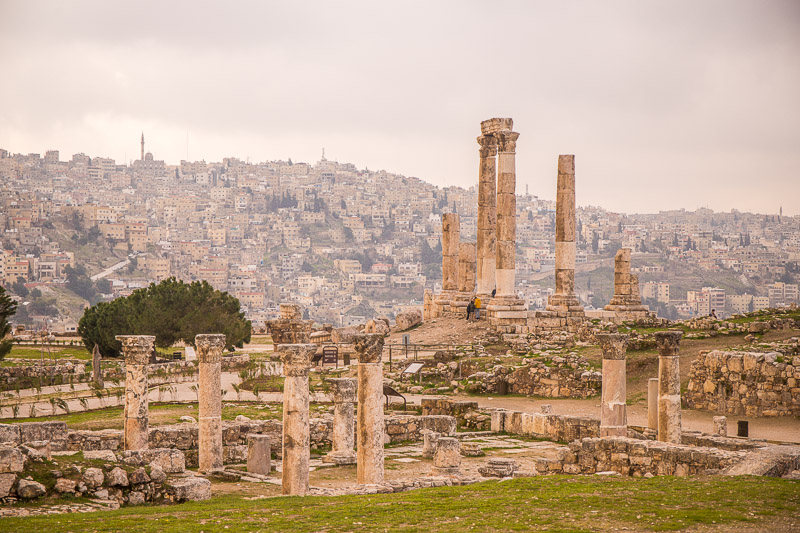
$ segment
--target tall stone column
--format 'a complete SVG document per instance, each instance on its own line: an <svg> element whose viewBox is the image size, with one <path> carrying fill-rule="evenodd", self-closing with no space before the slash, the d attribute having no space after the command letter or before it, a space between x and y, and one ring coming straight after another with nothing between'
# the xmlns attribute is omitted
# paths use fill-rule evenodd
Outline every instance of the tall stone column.
<svg viewBox="0 0 800 533"><path fill-rule="evenodd" d="M632 320L646 317L648 313L648 308L642 305L639 293L638 276L631 273L631 248L620 248L615 255L614 294L609 304L604 309L608 311L614 311L620 318Z"/></svg>
<svg viewBox="0 0 800 533"><path fill-rule="evenodd" d="M626 351L628 339L627 335L615 333L596 334L595 338L602 349L602 379L600 436L627 436L626 396Z"/></svg>
<svg viewBox="0 0 800 533"><path fill-rule="evenodd" d="M384 482L384 422L383 399L383 369L381 360L384 338L382 334L359 334L354 337L355 348L359 359L358 378L357 473L357 483L362 484L379 484Z"/></svg>
<svg viewBox="0 0 800 533"><path fill-rule="evenodd" d="M650 378L648 381L648 428L650 429L657 430L658 426L658 378Z"/></svg>
<svg viewBox="0 0 800 533"><path fill-rule="evenodd" d="M457 281L458 279L458 292L451 298L450 305L450 310L458 316L465 316L467 307L471 298L475 295L476 279L476 244L473 242L460 242L459 245Z"/></svg>
<svg viewBox="0 0 800 533"><path fill-rule="evenodd" d="M556 207L555 277L555 293L549 298L547 310L571 314L575 313L583 315L583 308L575 294L575 261L576 251L575 238L576 234L575 193L575 176L574 155L559 155L558 167Z"/></svg>
<svg viewBox="0 0 800 533"><path fill-rule="evenodd" d="M478 195L477 244L477 294L483 301L487 301L495 287L496 249L497 196L496 187L496 165L497 143L496 139L493 135L485 133L477 139L480 146L479 152L480 158Z"/></svg>
<svg viewBox="0 0 800 533"><path fill-rule="evenodd" d="M656 342L659 353L659 385L658 408L658 440L673 443L681 443L681 409L679 359L679 342L684 332L678 331L661 331L655 333Z"/></svg>
<svg viewBox="0 0 800 533"><path fill-rule="evenodd" d="M199 369L199 387L198 396L199 400L198 429L199 471L204 472L209 472L223 468L222 427L221 416L222 403L221 390L221 360L226 341L225 334L200 334L195 337L195 343L197 350Z"/></svg>
<svg viewBox="0 0 800 533"><path fill-rule="evenodd" d="M498 172L497 195L497 232L496 255L496 298L516 298L515 281L516 225L516 181L515 160L516 142L519 134L508 129L495 134L498 141Z"/></svg>
<svg viewBox="0 0 800 533"><path fill-rule="evenodd" d="M315 344L286 344L278 346L285 376L283 399L283 447L282 470L282 495L305 495L309 488L310 428L309 413L309 387L308 376L311 365L311 359L317 347Z"/></svg>
<svg viewBox="0 0 800 533"><path fill-rule="evenodd" d="M458 260L460 236L460 219L458 213L447 213L442 215L442 291L435 302L442 312L450 312L450 303L455 297L458 290Z"/></svg>
<svg viewBox="0 0 800 533"><path fill-rule="evenodd" d="M92 354L92 373L94 385L99 389L104 388L104 383L102 374L101 361L101 355L99 349L99 345L95 344Z"/></svg>
<svg viewBox="0 0 800 533"><path fill-rule="evenodd" d="M123 445L125 450L140 450L148 448L149 412L148 399L148 378L147 374L149 359L154 347L155 336L142 335L122 335L114 337L122 343L122 352L124 357L126 374L125 388L124 429Z"/></svg>
<svg viewBox="0 0 800 533"><path fill-rule="evenodd" d="M354 404L356 400L357 379L353 378L330 378L325 381L330 384L334 405L332 449L323 459L324 462L333 463L339 465L356 463L356 454L354 450L354 428L355 430Z"/></svg>

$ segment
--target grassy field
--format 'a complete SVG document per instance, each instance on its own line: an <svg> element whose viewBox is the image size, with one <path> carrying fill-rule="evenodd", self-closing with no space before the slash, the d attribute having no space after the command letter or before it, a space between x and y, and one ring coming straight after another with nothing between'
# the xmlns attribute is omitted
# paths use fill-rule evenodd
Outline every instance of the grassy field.
<svg viewBox="0 0 800 533"><path fill-rule="evenodd" d="M78 531L194 532L209 531L288 531L297 532L394 531L405 532L522 531L583 532L625 529L639 531L671 531L687 529L694 531L796 531L800 524L800 482L768 478L684 478L658 477L651 479L555 476L527 478L503 482L492 481L468 486L418 490L399 494L366 496L248 499L234 495L218 496L208 501L166 506L146 506L86 514L65 514L24 518L3 518L0 522L0 531L47 531L51 533Z"/></svg>
<svg viewBox="0 0 800 533"><path fill-rule="evenodd" d="M49 346L49 353L47 347L44 348L44 358L46 362L53 357L57 359L69 359L92 360L91 353L87 351L84 346ZM23 359L39 360L42 356L42 348L39 346L14 346L7 357Z"/></svg>

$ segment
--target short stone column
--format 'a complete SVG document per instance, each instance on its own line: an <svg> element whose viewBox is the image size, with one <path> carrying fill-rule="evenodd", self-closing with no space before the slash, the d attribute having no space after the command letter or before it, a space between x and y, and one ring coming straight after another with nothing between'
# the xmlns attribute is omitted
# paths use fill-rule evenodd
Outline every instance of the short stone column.
<svg viewBox="0 0 800 533"><path fill-rule="evenodd" d="M658 378L650 378L648 381L648 394L647 398L648 404L648 429L658 430L658 396L659 382Z"/></svg>
<svg viewBox="0 0 800 533"><path fill-rule="evenodd" d="M623 334L615 333L608 333L604 334L596 334L595 338L602 349L602 382L601 405L601 417L599 433L599 437L614 436L627 436L626 397L626 352L628 336Z"/></svg>
<svg viewBox="0 0 800 533"><path fill-rule="evenodd" d="M285 344L277 346L283 364L285 377L283 399L283 438L282 477L282 495L305 495L309 488L310 428L309 413L309 389L308 376L311 365L311 359L317 348L316 344Z"/></svg>
<svg viewBox="0 0 800 533"><path fill-rule="evenodd" d="M148 448L149 412L148 399L148 378L147 374L149 360L154 348L155 337L144 335L122 335L114 337L122 343L122 351L125 362L126 379L125 385L124 428L123 446L125 450L140 450Z"/></svg>
<svg viewBox="0 0 800 533"><path fill-rule="evenodd" d="M379 484L384 482L384 431L383 390L383 369L381 359L385 336L378 334L359 334L354 336L354 343L359 361L357 374L358 382L357 471L357 484Z"/></svg>
<svg viewBox="0 0 800 533"><path fill-rule="evenodd" d="M356 463L356 454L354 450L354 431L355 427L354 406L356 399L357 382L355 378L332 378L325 380L330 386L334 404L334 413L332 434L332 451L322 458L323 462L341 465Z"/></svg>
<svg viewBox="0 0 800 533"><path fill-rule="evenodd" d="M482 135L477 139L480 146L479 153L480 159L479 170L477 226L477 294L483 300L488 302L489 297L495 288L496 248L496 221L497 217L496 204L496 165L497 143L496 138L492 134L482 131ZM491 121L485 121L488 128ZM485 128L482 122L482 130Z"/></svg>
<svg viewBox="0 0 800 533"><path fill-rule="evenodd" d="M724 416L713 416L713 423L714 429L713 434L720 436L727 437L728 433L727 428L727 418Z"/></svg>
<svg viewBox="0 0 800 533"><path fill-rule="evenodd" d="M265 475L269 475L271 470L271 443L269 435L261 434L247 434L248 451L247 462L247 472Z"/></svg>
<svg viewBox="0 0 800 533"><path fill-rule="evenodd" d="M438 440L433 460L432 475L445 476L457 476L460 472L461 456L460 443L457 438L449 437L440 437Z"/></svg>
<svg viewBox="0 0 800 533"><path fill-rule="evenodd" d="M430 459L434 457L438 441L441 436L440 432L436 432L431 430L423 430L423 440L422 457Z"/></svg>
<svg viewBox="0 0 800 533"><path fill-rule="evenodd" d="M460 219L458 213L444 213L442 217L442 291L437 297L435 302L439 313L451 314L451 302L455 299L458 288L458 262L460 235Z"/></svg>
<svg viewBox="0 0 800 533"><path fill-rule="evenodd" d="M199 378L198 397L199 401L198 420L198 459L200 472L209 472L223 468L222 426L221 417L222 404L221 391L221 361L226 342L225 334L200 334L195 337L199 369Z"/></svg>
<svg viewBox="0 0 800 533"><path fill-rule="evenodd" d="M92 353L92 372L93 382L96 388L100 389L104 388L104 383L102 375L101 360L101 355L99 349L99 345L95 343Z"/></svg>
<svg viewBox="0 0 800 533"><path fill-rule="evenodd" d="M659 385L658 408L658 440L673 443L681 443L681 409L679 359L678 355L679 345L683 332L679 331L661 331L655 333L656 342L659 353Z"/></svg>

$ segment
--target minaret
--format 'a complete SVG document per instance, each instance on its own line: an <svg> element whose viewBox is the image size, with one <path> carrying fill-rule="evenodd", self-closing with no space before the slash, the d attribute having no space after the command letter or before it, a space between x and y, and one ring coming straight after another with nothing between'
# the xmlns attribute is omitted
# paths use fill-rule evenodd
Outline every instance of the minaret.
<svg viewBox="0 0 800 533"><path fill-rule="evenodd" d="M145 158L145 141L144 136L142 131L141 140L141 155L140 159L143 161Z"/></svg>

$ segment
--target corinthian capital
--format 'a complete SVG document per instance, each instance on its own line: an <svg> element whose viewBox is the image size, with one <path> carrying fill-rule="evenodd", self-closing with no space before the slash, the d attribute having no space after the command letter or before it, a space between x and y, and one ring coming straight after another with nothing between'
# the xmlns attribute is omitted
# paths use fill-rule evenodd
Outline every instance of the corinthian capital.
<svg viewBox="0 0 800 533"><path fill-rule="evenodd" d="M477 142L480 144L479 153L481 158L487 158L495 156L497 153L497 139L492 135L482 135L477 138Z"/></svg>
<svg viewBox="0 0 800 533"><path fill-rule="evenodd" d="M499 152L510 153L515 153L516 149L516 143L519 133L511 131L502 131L494 134L497 139Z"/></svg>

